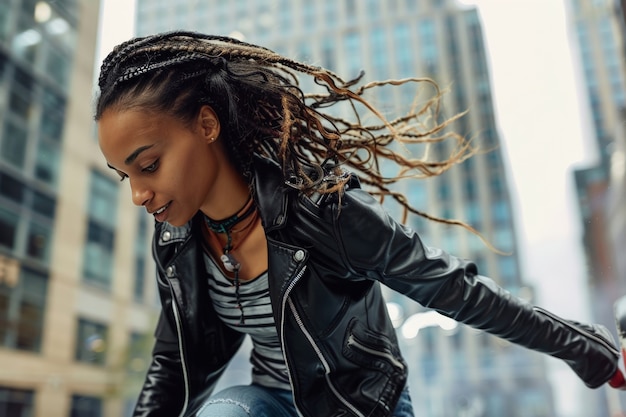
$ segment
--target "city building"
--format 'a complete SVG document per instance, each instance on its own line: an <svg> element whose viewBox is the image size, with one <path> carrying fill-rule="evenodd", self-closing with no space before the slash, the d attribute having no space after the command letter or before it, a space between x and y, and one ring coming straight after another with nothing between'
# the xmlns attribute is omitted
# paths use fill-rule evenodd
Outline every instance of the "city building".
<svg viewBox="0 0 626 417"><path fill-rule="evenodd" d="M576 169L574 173L580 216L583 248L587 266L587 279L593 319L615 331L613 304L617 298L626 294L626 268L623 252L626 241L626 214L624 180L624 110L626 103L626 72L623 35L624 19L621 3L613 0L579 1L571 0L567 3L570 30L581 69L581 95L586 103L586 110L581 120L590 120L590 126L582 125L583 131L588 133L588 147L594 159L589 166ZM620 400L604 402L603 397L616 399L617 395L605 387L598 392L599 411ZM610 414L608 408L603 415Z"/></svg>
<svg viewBox="0 0 626 417"><path fill-rule="evenodd" d="M0 2L0 416L68 417L121 416L132 406L146 367L145 347L154 328L156 303L152 279L144 279L151 271L149 259L150 220L126 198L119 196L126 190L119 186L117 176L107 168L98 148L93 117L94 67L100 0L10 0Z"/></svg>
<svg viewBox="0 0 626 417"><path fill-rule="evenodd" d="M586 101L590 122L589 134L590 151L596 158L591 166L579 169L574 173L578 194L583 232L583 244L587 258L590 285L597 294L597 300L613 300L618 292L616 271L614 267L616 255L609 246L611 241L608 231L611 227L607 219L607 204L611 191L609 186L611 161L615 149L620 146L615 141L623 119L621 114L626 102L624 58L621 48L619 25L613 0L605 0L589 2L572 0L568 2L569 22L582 70L583 96ZM594 311L595 317L606 323L612 322L612 312L607 310L606 303L595 303L599 310Z"/></svg>
<svg viewBox="0 0 626 417"><path fill-rule="evenodd" d="M476 260L484 274L493 277L514 294L533 296L522 279L505 160L501 152L492 100L490 79L480 19L476 9L461 6L453 0L410 1L406 0L320 1L298 0L237 0L229 2L214 0L175 0L163 1L137 0L135 27L137 36L178 29L193 30L234 37L265 46L287 56L331 69L345 79L355 78L364 69L363 82L417 76L430 76L450 92L444 97L444 113L448 116L470 109L469 113L454 126L455 130L473 137L484 151L436 179L404 182L403 189L413 205L439 217L463 219L482 232L495 247L513 255L503 256L489 249L474 235L459 227L443 226L412 215L408 220L427 243ZM546 378L544 357L461 326L457 326L398 295L389 293L389 306L396 319L408 362L412 364L410 386L413 398L423 416L463 415L500 416L554 416L552 392ZM394 90L384 90L370 98L385 112L413 104L416 92L405 87ZM238 377L226 377L224 384L241 381L247 359L244 351L234 365ZM443 146L436 146L431 150L440 155L452 150ZM315 87L312 83L303 82L304 91ZM399 209L390 205L390 212Z"/></svg>
<svg viewBox="0 0 626 417"><path fill-rule="evenodd" d="M626 259L623 255L623 250L626 246L626 127L624 123L626 119L626 108L622 102L622 107L616 106L618 113L618 122L616 126L614 144L610 162L609 177L608 210L608 222L609 238L612 245L615 276L618 283L617 287L620 294L626 295ZM621 62L626 62L626 0L615 0L615 22L618 29L616 35L618 45L616 53ZM623 78L626 81L626 66L622 66Z"/></svg>

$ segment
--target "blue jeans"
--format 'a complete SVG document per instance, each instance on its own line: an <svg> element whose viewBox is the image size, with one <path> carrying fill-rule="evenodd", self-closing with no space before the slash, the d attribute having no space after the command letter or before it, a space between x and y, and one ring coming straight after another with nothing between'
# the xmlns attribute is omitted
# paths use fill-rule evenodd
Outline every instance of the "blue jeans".
<svg viewBox="0 0 626 417"><path fill-rule="evenodd" d="M255 384L229 387L209 398L197 412L196 417L298 417L294 406L291 391L269 388ZM408 389L404 389L392 417L414 417Z"/></svg>

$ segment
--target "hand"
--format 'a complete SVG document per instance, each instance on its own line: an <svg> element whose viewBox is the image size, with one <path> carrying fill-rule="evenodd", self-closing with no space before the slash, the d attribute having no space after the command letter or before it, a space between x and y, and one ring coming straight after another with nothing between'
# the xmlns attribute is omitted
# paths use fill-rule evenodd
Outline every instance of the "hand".
<svg viewBox="0 0 626 417"><path fill-rule="evenodd" d="M608 382L610 386L616 389L622 390L626 390L626 380L622 371L618 368L613 376Z"/></svg>

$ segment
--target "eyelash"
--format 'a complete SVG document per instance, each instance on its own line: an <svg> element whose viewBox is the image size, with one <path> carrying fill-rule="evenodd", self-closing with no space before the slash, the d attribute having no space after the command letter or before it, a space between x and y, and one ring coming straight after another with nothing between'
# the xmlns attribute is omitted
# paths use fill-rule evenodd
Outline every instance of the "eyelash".
<svg viewBox="0 0 626 417"><path fill-rule="evenodd" d="M153 162L153 163L146 167L141 170L143 172L151 173L155 172L158 166L158 160L157 160ZM126 174L119 173L120 177L120 182L123 182L127 177L128 179L128 175Z"/></svg>
<svg viewBox="0 0 626 417"><path fill-rule="evenodd" d="M155 172L158 166L158 159L153 162L153 163L146 167L142 169L142 172L148 172L150 173Z"/></svg>

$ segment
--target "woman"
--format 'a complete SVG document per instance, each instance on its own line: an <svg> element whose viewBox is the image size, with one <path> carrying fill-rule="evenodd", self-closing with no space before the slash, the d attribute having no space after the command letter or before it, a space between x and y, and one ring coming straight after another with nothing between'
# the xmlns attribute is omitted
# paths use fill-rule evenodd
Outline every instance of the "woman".
<svg viewBox="0 0 626 417"><path fill-rule="evenodd" d="M329 71L290 60L263 48L226 38L177 31L131 40L115 48L102 64L96 114L101 148L109 167L130 182L133 202L154 215L156 224L153 247L162 306L152 361L135 410L135 416L413 416L406 386L407 371L381 294L380 283L456 320L527 347L565 360L590 388L597 387L620 375L617 365L618 352L605 328L567 321L517 299L478 273L475 264L424 245L414 231L390 218L371 194L392 196L408 210L418 212L388 186L404 176L434 176L473 153L463 138L445 132L450 120L437 123L438 92L420 108L389 122L362 95L366 89L385 83L374 83L358 89ZM252 338L253 383L213 394L213 387L248 333ZM456 141L456 151L445 161L410 159L386 146L393 142L429 144L446 140ZM305 97L298 88L295 74L313 77L326 91ZM348 102L356 121L330 116L323 108ZM397 163L399 175L385 179L378 168L385 159ZM366 127L357 108L377 117L378 121ZM414 79L405 82L433 82Z"/></svg>

